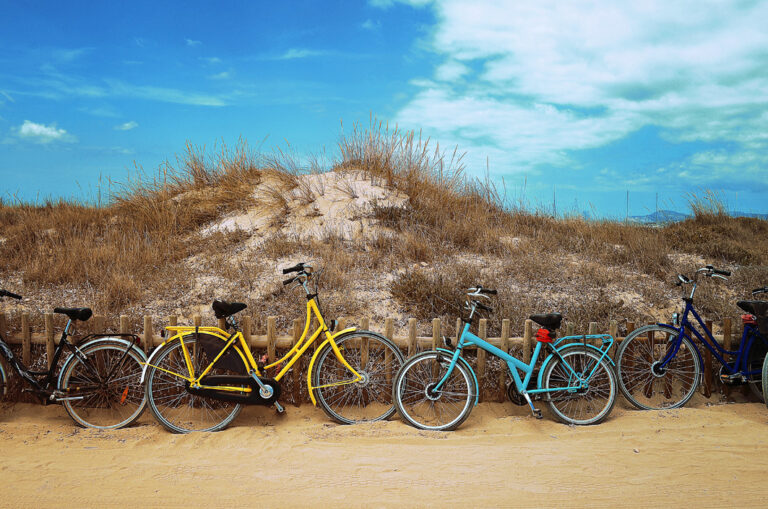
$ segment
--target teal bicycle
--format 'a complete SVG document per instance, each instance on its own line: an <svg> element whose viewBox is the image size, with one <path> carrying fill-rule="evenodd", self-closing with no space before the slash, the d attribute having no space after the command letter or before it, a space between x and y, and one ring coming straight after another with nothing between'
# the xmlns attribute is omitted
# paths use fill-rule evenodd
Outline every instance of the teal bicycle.
<svg viewBox="0 0 768 509"><path fill-rule="evenodd" d="M471 333L470 326L478 310L493 311L479 299L488 299L497 291L478 287L468 289L465 309L469 312L455 350L451 350L451 339L443 338L447 347L420 353L407 360L398 372L393 383L393 398L399 413L406 422L420 429L442 431L454 430L468 418L474 406L478 403L479 385L477 378L469 363L462 355L463 348L473 344L500 358L508 367L512 380L508 388L508 396L517 405L528 405L536 418L542 418L541 411L534 406L533 400L545 400L558 420L568 424L583 425L598 424L609 415L615 403L618 391L618 384L608 352L615 340L609 335L568 336L555 340L555 331L561 326L562 316L558 313L534 315L529 318L541 326L535 335L536 343L529 363L524 362ZM535 367L544 348L548 353L536 375ZM600 343L599 347L590 343Z"/></svg>

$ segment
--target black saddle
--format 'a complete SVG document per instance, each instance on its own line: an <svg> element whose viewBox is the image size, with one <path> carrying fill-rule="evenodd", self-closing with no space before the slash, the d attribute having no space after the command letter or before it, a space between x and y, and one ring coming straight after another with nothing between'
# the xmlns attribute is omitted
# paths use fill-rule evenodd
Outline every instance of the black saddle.
<svg viewBox="0 0 768 509"><path fill-rule="evenodd" d="M531 315L529 318L541 326L552 330L556 330L560 327L562 319L562 315L559 313L550 313L548 314L539 314Z"/></svg>
<svg viewBox="0 0 768 509"><path fill-rule="evenodd" d="M93 314L91 308L68 308L58 307L54 309L54 313L67 315L69 319L82 321L84 322L90 319Z"/></svg>
<svg viewBox="0 0 768 509"><path fill-rule="evenodd" d="M247 308L247 305L244 303L235 302L231 303L226 301L219 300L215 300L212 305L216 318L225 318L235 314Z"/></svg>
<svg viewBox="0 0 768 509"><path fill-rule="evenodd" d="M768 301L738 301L737 304L741 309L757 317L758 328L763 335L768 335Z"/></svg>

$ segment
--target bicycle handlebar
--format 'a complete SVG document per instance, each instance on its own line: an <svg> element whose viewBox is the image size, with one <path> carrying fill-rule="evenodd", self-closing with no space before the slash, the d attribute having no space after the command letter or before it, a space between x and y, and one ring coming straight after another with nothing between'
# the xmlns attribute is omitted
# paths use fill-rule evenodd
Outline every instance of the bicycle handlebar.
<svg viewBox="0 0 768 509"><path fill-rule="evenodd" d="M12 298L17 300L21 300L23 296L8 291L3 289L0 289L0 297L4 297L4 296Z"/></svg>
<svg viewBox="0 0 768 509"><path fill-rule="evenodd" d="M294 272L298 272L304 269L304 264L305 263L301 262L294 266L287 268L283 269L281 273L286 274Z"/></svg>

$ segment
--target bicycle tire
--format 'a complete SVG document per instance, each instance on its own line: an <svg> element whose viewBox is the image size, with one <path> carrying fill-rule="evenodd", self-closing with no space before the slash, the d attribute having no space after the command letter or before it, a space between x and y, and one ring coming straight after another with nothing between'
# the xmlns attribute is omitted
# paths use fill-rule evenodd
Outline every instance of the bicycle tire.
<svg viewBox="0 0 768 509"><path fill-rule="evenodd" d="M79 356L71 355L63 366L58 379L58 389L70 397L80 397L84 390L81 386L99 384L99 389L89 391L83 399L63 400L63 405L70 416L78 425L96 429L118 429L128 426L137 420L145 410L147 402L146 395L141 383L141 374L146 357L142 351L126 342L100 339L81 345L78 349L89 359L89 366L85 365ZM120 361L119 370L113 372L113 368L117 367ZM111 372L112 378L107 379Z"/></svg>
<svg viewBox="0 0 768 509"><path fill-rule="evenodd" d="M393 396L399 414L404 421L419 429L435 431L451 431L457 429L469 416L474 406L477 390L474 377L464 363L460 361L455 364L454 370L444 386L456 393L456 401L460 403L454 417L441 424L434 424L434 420L446 415L435 408L438 404L446 403L456 408L451 401L444 399L444 392L436 397L428 395L427 391L430 384L435 384L441 380L450 364L451 360L450 354L436 351L428 351L415 355L406 361L397 374L393 387Z"/></svg>
<svg viewBox="0 0 768 509"><path fill-rule="evenodd" d="M666 349L654 348L677 340L677 331L657 325L649 325L635 330L622 341L615 358L619 387L625 398L637 408L645 410L655 410L677 408L686 404L693 396L701 380L701 362L697 351L689 339L682 337L680 348L676 356L670 361L664 374L654 374L651 370L652 364L663 359ZM691 380L684 380L683 388L688 384L680 398L673 397L672 377L666 378L669 373L675 374L682 368L688 369L684 376ZM654 340L660 335L668 335L667 339L658 343L652 343L650 349L637 346L652 332ZM641 348L646 352L651 351L651 360L640 359L636 351ZM658 380L665 380L665 385L662 393L653 390ZM643 377L647 380L639 396L635 392ZM663 394L660 403L655 404L651 398L655 394ZM642 361L639 368L634 364L638 361Z"/></svg>
<svg viewBox="0 0 768 509"><path fill-rule="evenodd" d="M186 389L186 381L162 370L184 373L188 371L183 354L181 340L191 353L196 350L196 339L190 334L172 341L163 346L161 351L156 354L147 370L145 385L150 410L158 422L170 431L175 433L208 432L219 431L227 427L238 415L242 408L242 404L223 401L189 393ZM212 359L208 359L201 348L194 367L196 373L200 366L207 367ZM243 372L238 372L214 367L210 372L211 375L247 374L247 368L243 365ZM196 421L203 424L195 424Z"/></svg>
<svg viewBox="0 0 768 509"><path fill-rule="evenodd" d="M326 344L318 355L311 377L317 403L330 418L342 424L350 424L383 420L392 416L396 410L394 402L390 400L392 393L391 385L397 372L403 364L404 358L398 347L389 339L372 331L358 330L333 338L345 359L357 372L364 376L364 380L353 384L333 385L341 383L350 378L350 371L337 360L330 343ZM362 362L362 340L368 340L368 359L364 366ZM341 408L341 403L349 403L349 408Z"/></svg>
<svg viewBox="0 0 768 509"><path fill-rule="evenodd" d="M605 358L601 358L601 353L580 345L564 346L559 351L561 357L553 357L546 367L542 377L543 384L542 388L549 389L554 388L552 378L568 379L565 386L569 385L571 377L570 371L566 369L557 372L564 358L574 371L583 373L591 370L595 363L599 364L589 382L589 386L586 392L568 394L564 391L546 393L546 399L551 411L562 423L578 425L592 425L600 423L609 416L616 402L618 391L618 384L616 375L610 364ZM594 406L597 410L592 418L578 418L569 414L573 411L580 412L586 407L590 406L590 401L597 401ZM580 359L575 356L583 356L590 359ZM606 393L605 384L609 385ZM605 394L605 401L600 400Z"/></svg>
<svg viewBox="0 0 768 509"><path fill-rule="evenodd" d="M0 403L5 402L8 396L10 387L9 380L9 371L6 366L6 361L0 356Z"/></svg>
<svg viewBox="0 0 768 509"><path fill-rule="evenodd" d="M762 384L763 394L768 394L768 357L767 355L763 363L762 372ZM768 398L766 398L766 406L768 406Z"/></svg>
<svg viewBox="0 0 768 509"><path fill-rule="evenodd" d="M747 382L751 392L760 402L765 402L765 399L762 380L762 367L768 351L768 341L760 333L756 331L747 356L747 372L761 370L761 376L755 376Z"/></svg>

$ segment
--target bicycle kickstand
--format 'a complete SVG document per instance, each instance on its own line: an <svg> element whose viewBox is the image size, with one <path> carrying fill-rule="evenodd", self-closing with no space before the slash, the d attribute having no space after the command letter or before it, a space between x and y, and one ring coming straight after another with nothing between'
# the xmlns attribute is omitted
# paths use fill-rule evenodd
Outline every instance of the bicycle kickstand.
<svg viewBox="0 0 768 509"><path fill-rule="evenodd" d="M530 397L528 393L524 393L523 395L530 407L533 415L536 419L542 419L543 417L541 412L539 409L535 408Z"/></svg>

